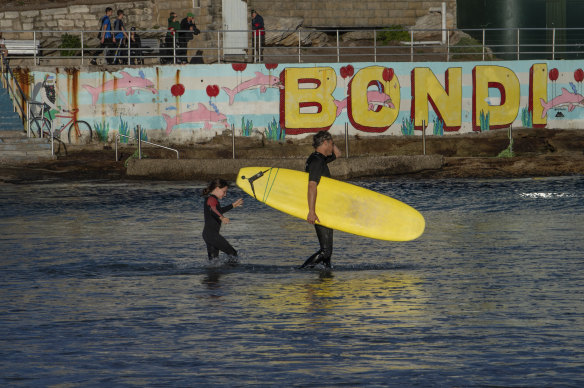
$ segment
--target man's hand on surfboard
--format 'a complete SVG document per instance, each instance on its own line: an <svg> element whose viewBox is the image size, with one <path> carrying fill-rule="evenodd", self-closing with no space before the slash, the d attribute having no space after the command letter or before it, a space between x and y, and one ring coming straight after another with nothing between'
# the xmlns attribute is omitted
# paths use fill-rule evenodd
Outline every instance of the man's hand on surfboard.
<svg viewBox="0 0 584 388"><path fill-rule="evenodd" d="M243 199L241 198L232 203L233 208L235 208L243 205Z"/></svg>
<svg viewBox="0 0 584 388"><path fill-rule="evenodd" d="M311 224L315 224L315 222L319 222L320 224L320 221L318 217L315 212L309 212L307 217L307 221Z"/></svg>

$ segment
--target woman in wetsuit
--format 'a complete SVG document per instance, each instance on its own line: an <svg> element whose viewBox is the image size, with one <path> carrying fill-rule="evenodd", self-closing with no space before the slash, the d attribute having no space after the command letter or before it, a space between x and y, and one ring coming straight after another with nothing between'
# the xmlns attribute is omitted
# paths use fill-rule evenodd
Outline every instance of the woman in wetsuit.
<svg viewBox="0 0 584 388"><path fill-rule="evenodd" d="M227 241L224 237L219 234L222 223L228 224L231 221L222 214L236 207L242 206L243 202L241 198L229 205L221 207L219 200L225 197L228 189L228 185L226 181L222 179L215 179L209 183L207 187L203 190L202 194L205 198L204 207L204 219L205 223L202 235L207 246L209 261L217 257L220 250L231 256L237 256L237 252Z"/></svg>

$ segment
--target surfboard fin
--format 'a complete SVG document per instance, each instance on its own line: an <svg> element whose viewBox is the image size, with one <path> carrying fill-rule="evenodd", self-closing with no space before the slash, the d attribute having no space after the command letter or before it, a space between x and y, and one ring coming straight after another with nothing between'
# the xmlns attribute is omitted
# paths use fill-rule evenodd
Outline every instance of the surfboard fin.
<svg viewBox="0 0 584 388"><path fill-rule="evenodd" d="M242 179L247 179L249 182L255 199L257 200L253 183L256 180L260 178L267 172L272 169L270 168L264 171L261 171L249 178L247 178L244 176L242 176Z"/></svg>

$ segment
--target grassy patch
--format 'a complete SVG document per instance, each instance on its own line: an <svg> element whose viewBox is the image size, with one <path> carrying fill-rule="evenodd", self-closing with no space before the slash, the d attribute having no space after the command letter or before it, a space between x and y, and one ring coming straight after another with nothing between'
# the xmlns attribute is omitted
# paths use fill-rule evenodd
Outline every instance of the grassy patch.
<svg viewBox="0 0 584 388"><path fill-rule="evenodd" d="M394 42L409 41L411 38L409 33L404 26L400 25L392 25L386 29L377 32L377 41L382 44L386 44L390 42Z"/></svg>

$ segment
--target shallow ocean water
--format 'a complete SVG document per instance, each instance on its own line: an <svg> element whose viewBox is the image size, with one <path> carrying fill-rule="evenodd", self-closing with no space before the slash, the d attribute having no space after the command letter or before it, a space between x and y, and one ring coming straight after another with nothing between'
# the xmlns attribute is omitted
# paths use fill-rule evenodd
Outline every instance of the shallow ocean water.
<svg viewBox="0 0 584 388"><path fill-rule="evenodd" d="M424 235L413 242L384 242L336 232L332 271L296 269L318 246L312 226L258 203L233 186L223 204L244 197L244 206L227 213L232 222L221 231L240 253L239 263L234 267L222 260L209 264L202 238L202 200L198 195L203 183L112 182L43 183L22 185L1 184L0 192L0 383L5 386L230 386L253 385L286 386L583 386L584 376L584 177L489 180L364 180L352 182L404 201L421 211L428 223Z"/></svg>

